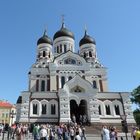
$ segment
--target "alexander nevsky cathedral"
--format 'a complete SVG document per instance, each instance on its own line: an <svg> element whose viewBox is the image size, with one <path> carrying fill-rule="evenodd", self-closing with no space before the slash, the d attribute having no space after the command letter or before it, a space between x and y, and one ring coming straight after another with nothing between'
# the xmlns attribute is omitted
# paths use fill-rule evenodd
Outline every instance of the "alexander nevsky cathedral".
<svg viewBox="0 0 140 140"><path fill-rule="evenodd" d="M112 92L108 91L108 82L106 68L102 65L97 56L96 45L96 40L89 35L86 30L83 36L79 42L79 49L78 53L74 51L75 49L75 39L74 35L70 30L66 28L63 21L61 28L53 35L53 40L49 37L45 31L42 37L38 39L37 44L37 50L36 61L31 67L28 74L29 80L28 87L27 91L23 91L18 98L16 106L17 110L17 122L25 123L29 122L30 123L53 123L70 122L74 116L77 123L82 115L91 123L112 124L112 123L119 124L121 123L121 116L125 114L128 125L135 123L133 116L133 113L131 109L130 93L126 92Z"/></svg>

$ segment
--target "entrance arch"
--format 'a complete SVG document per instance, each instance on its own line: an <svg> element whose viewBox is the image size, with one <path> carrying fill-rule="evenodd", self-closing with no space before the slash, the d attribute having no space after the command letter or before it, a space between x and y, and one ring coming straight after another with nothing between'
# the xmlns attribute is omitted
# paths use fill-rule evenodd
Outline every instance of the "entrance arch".
<svg viewBox="0 0 140 140"><path fill-rule="evenodd" d="M81 120L82 122L84 117L86 120L88 116L87 109L87 101L85 100L81 100L79 106L73 98L71 101L70 99L70 113L72 121L74 121L75 118L75 122L78 122L78 124ZM81 118L80 117L82 117L82 121Z"/></svg>
<svg viewBox="0 0 140 140"><path fill-rule="evenodd" d="M85 100L81 100L79 106L79 115L87 115L87 101Z"/></svg>

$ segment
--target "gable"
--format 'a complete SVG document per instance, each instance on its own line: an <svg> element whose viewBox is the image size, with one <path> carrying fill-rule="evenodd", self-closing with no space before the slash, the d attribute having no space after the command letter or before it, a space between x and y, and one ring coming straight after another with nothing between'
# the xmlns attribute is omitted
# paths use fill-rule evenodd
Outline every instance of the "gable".
<svg viewBox="0 0 140 140"><path fill-rule="evenodd" d="M80 66L86 64L86 63L85 59L78 54L74 53L70 51L67 52L60 55L54 59L54 63L58 65L73 65Z"/></svg>

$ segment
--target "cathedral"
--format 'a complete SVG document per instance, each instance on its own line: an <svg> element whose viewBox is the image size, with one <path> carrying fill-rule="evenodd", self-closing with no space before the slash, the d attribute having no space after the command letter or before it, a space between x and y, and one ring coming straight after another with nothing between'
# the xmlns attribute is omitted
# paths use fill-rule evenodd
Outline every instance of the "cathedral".
<svg viewBox="0 0 140 140"><path fill-rule="evenodd" d="M28 90L21 93L17 100L16 106L17 112L16 121L23 123L53 123L70 122L75 115L75 121L78 122L81 116L85 116L88 122L92 123L113 124L111 123L120 124L121 122L121 116L126 116L127 123L131 124L135 123L132 110L131 108L130 93L126 92L112 92L108 91L108 82L106 68L100 62L97 56L96 46L96 42L94 38L89 35L85 29L83 37L79 42L79 49L78 53L74 51L75 49L75 38L73 33L67 28L66 29L65 25L63 21L61 27L54 35L52 40L45 31L42 37L38 39L37 44L37 50L36 61L31 67L28 74L29 81L28 84Z"/></svg>

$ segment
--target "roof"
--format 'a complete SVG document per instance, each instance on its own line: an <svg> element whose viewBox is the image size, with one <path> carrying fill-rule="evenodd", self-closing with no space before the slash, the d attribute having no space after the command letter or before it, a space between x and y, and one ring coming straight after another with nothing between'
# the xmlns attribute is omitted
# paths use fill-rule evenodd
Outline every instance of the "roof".
<svg viewBox="0 0 140 140"><path fill-rule="evenodd" d="M74 35L71 31L66 28L65 27L64 23L63 22L61 29L54 34L53 40L57 39L55 38L63 37L64 36L69 37L73 39L74 39Z"/></svg>
<svg viewBox="0 0 140 140"><path fill-rule="evenodd" d="M14 106L10 103L5 101L0 101L0 107L12 108Z"/></svg>

